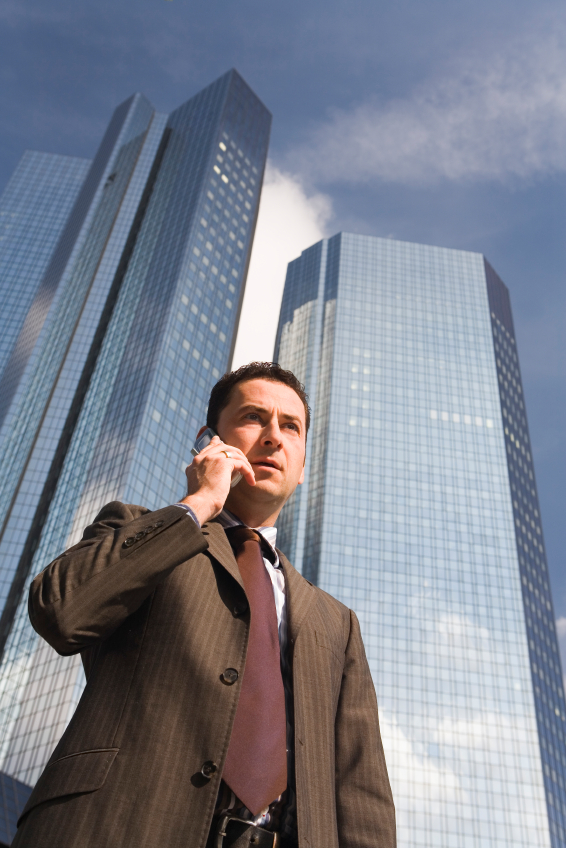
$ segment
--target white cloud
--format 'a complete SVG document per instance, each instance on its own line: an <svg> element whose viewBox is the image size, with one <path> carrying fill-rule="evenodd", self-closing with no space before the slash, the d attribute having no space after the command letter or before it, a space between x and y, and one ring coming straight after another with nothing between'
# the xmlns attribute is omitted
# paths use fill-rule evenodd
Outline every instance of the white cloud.
<svg viewBox="0 0 566 848"><path fill-rule="evenodd" d="M517 755L521 755L521 745L524 749L526 740L536 747L536 726L534 722L523 716L513 716L502 713L479 712L473 719L455 719L447 716L439 723L434 735L435 741L441 744L457 748L479 749L488 751L499 748L505 748L510 751L514 748Z"/></svg>
<svg viewBox="0 0 566 848"><path fill-rule="evenodd" d="M416 185L448 180L503 180L513 177L525 178L566 170L566 77L564 67L566 41L562 28L555 27L552 35L540 31L506 41L502 49L463 58L442 77L426 81L408 97L383 104L366 102L351 110L335 112L324 124L314 128L306 144L290 154L289 161L316 182L362 182L370 179Z"/></svg>
<svg viewBox="0 0 566 848"><path fill-rule="evenodd" d="M434 760L425 753L424 746L416 744L401 727L394 716L390 716L382 709L380 720L381 730L388 768L394 796L396 792L405 796L413 810L427 810L423 803L427 803L440 801L446 803L465 802L466 798L459 776L448 766ZM419 754L417 748L421 749Z"/></svg>
<svg viewBox="0 0 566 848"><path fill-rule="evenodd" d="M288 262L300 255L301 251L325 237L331 213L331 204L329 198L321 194L308 195L299 178L269 165L265 177L241 318L232 365L232 369L253 360L268 361L272 360L280 306Z"/></svg>
<svg viewBox="0 0 566 848"><path fill-rule="evenodd" d="M479 712L472 717L467 710L458 708L455 715L421 717L425 722L420 728L415 716L411 717L411 729L404 728L395 715L382 708L380 721L386 760L394 798L398 800L398 826L400 845L414 841L415 831L432 823L457 805L464 818L471 820L480 805L484 810L502 844L513 844L512 829L514 825L526 831L546 811L536 724L532 715ZM486 805L486 786L494 786L493 780L507 787L508 793L496 789ZM504 819L499 816L502 805L505 812Z"/></svg>

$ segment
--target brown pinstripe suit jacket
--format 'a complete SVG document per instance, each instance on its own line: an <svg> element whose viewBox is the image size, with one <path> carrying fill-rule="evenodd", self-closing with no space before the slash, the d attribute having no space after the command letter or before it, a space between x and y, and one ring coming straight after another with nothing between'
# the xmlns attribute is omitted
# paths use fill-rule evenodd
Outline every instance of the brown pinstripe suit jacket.
<svg viewBox="0 0 566 848"><path fill-rule="evenodd" d="M61 654L82 653L88 682L75 714L37 784L22 815L13 848L205 848L238 698L238 685L226 686L220 679L225 667L244 669L249 621L241 576L222 527L213 520L201 530L176 506L154 511L115 502L105 506L79 542L34 579L30 593L30 616L35 629ZM286 579L293 672L299 848L393 848L396 842L394 810L380 736L376 699L356 617L346 607L304 579L281 554ZM219 765L211 779L203 778L200 767L208 760ZM134 545L124 546L125 539L137 535Z"/></svg>

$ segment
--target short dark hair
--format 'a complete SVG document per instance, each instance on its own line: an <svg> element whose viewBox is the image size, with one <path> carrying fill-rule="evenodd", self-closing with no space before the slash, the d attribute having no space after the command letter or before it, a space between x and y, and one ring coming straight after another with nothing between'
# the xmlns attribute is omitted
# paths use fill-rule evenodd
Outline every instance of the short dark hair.
<svg viewBox="0 0 566 848"><path fill-rule="evenodd" d="M285 384L295 391L301 400L305 410L306 433L310 426L311 411L309 406L308 399L304 386L290 370L283 369L277 362L252 362L231 372L224 374L211 390L207 415L207 426L216 431L221 411L228 405L232 389L236 384L256 379L262 379Z"/></svg>

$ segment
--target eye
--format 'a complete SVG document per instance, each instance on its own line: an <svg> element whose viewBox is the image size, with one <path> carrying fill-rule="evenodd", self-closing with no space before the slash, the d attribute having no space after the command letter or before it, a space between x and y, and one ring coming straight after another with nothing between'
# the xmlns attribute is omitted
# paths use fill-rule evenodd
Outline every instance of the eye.
<svg viewBox="0 0 566 848"><path fill-rule="evenodd" d="M245 417L250 420L256 421L260 421L260 418L258 413L254 412L248 412Z"/></svg>

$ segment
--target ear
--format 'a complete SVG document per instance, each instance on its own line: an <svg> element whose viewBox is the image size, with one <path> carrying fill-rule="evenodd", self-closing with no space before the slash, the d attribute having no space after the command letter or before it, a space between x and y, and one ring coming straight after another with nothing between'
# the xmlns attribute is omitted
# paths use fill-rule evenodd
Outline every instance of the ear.
<svg viewBox="0 0 566 848"><path fill-rule="evenodd" d="M304 480L305 473L305 469L304 464L301 473L301 475L298 481L298 485L302 484Z"/></svg>

